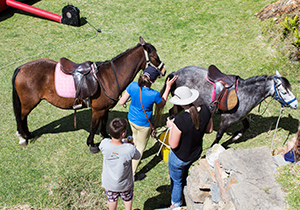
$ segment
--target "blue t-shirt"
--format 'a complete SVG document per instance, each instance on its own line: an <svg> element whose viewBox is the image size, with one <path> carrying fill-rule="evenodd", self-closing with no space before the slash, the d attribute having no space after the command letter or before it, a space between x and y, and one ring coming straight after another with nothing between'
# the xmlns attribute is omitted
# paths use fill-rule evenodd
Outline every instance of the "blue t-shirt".
<svg viewBox="0 0 300 210"><path fill-rule="evenodd" d="M139 87L137 82L133 81L129 85L126 89L126 90L129 94L131 98L131 103L129 108L128 119L133 123L137 125L142 126L149 127L150 125L144 113L140 100L140 87ZM155 103L157 104L161 102L161 97L159 92L150 88L144 87L142 87L142 100L143 106L146 112L148 117L152 124L152 120L153 104Z"/></svg>

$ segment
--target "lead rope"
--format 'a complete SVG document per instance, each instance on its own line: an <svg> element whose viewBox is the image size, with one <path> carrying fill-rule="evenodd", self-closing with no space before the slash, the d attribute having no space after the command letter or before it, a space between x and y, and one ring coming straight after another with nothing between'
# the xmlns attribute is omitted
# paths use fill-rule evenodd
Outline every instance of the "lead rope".
<svg viewBox="0 0 300 210"><path fill-rule="evenodd" d="M161 145L157 154L158 157L160 153L163 146L168 147L166 148L170 149L170 146L165 143L165 141L169 131L171 128L167 128L167 130L165 132L164 138L162 142L158 137L157 139L161 144Z"/></svg>
<svg viewBox="0 0 300 210"><path fill-rule="evenodd" d="M271 146L271 153L273 149L273 145L275 137L276 132L278 127L279 121L281 117L281 115L284 109L284 107L282 107L280 111L280 114L277 121L274 133Z"/></svg>

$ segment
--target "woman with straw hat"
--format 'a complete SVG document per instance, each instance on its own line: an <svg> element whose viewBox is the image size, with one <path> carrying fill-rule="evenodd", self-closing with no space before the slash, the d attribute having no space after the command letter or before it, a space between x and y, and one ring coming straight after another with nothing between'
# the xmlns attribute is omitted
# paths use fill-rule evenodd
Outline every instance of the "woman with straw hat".
<svg viewBox="0 0 300 210"><path fill-rule="evenodd" d="M174 96L168 101L173 104L182 106L185 111L173 119L167 118L167 125L170 129L169 138L169 144L171 148L169 154L169 171L171 182L171 208L182 206L183 188L186 184L186 179L188 175L188 171L193 162L194 162L200 158L202 151L202 146L204 133L211 133L213 129L213 123L210 112L207 106L203 105L197 107L192 104L198 98L199 94L197 90L189 88L185 86L180 86L174 92Z"/></svg>

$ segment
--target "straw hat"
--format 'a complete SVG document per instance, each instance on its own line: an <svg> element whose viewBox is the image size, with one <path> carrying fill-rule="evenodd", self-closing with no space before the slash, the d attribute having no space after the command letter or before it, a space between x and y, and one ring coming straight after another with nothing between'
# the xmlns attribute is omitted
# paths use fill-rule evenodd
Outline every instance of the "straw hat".
<svg viewBox="0 0 300 210"><path fill-rule="evenodd" d="M188 105L192 103L198 98L199 94L199 93L197 90L193 89L191 89L185 86L181 86L181 87L176 88L174 92L174 96L168 101L171 103L177 105Z"/></svg>

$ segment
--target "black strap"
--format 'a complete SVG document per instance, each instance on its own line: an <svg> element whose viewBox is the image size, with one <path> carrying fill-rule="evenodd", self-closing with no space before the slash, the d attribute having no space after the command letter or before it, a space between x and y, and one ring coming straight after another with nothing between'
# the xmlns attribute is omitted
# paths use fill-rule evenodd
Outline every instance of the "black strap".
<svg viewBox="0 0 300 210"><path fill-rule="evenodd" d="M103 85L102 84L99 77L97 75L97 78L98 82L106 96L110 99L114 101L118 102L119 99L116 99L109 96L106 92ZM113 63L112 62L111 60L111 64L112 68L117 84L119 92L119 95L121 95L121 92L117 77L114 67Z"/></svg>
<svg viewBox="0 0 300 210"><path fill-rule="evenodd" d="M142 108L147 119L149 123L152 130L155 130L155 128L150 121L143 106L142 99L142 92L141 91L142 87L141 86L139 92L140 90L140 100Z"/></svg>

